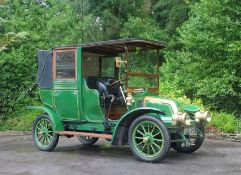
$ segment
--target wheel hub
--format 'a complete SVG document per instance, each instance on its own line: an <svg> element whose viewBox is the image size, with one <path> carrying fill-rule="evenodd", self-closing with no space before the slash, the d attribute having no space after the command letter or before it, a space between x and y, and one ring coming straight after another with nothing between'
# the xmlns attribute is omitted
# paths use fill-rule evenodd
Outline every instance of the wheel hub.
<svg viewBox="0 0 241 175"><path fill-rule="evenodd" d="M149 144L151 144L153 141L153 136L151 134L147 134L143 136L143 142Z"/></svg>
<svg viewBox="0 0 241 175"><path fill-rule="evenodd" d="M42 130L42 134L45 135L47 135L48 131L47 128L43 128Z"/></svg>

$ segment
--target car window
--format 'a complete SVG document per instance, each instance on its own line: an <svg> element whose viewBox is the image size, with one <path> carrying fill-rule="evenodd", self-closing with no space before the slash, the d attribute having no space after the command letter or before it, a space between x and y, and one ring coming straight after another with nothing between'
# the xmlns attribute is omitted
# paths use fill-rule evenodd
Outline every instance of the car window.
<svg viewBox="0 0 241 175"><path fill-rule="evenodd" d="M64 51L60 50L62 51L56 51L56 79L75 79L75 51Z"/></svg>
<svg viewBox="0 0 241 175"><path fill-rule="evenodd" d="M82 61L82 70L83 76L99 76L99 56L97 54L84 52L83 54Z"/></svg>
<svg viewBox="0 0 241 175"><path fill-rule="evenodd" d="M114 77L114 67L115 61L114 63L114 58L110 57L104 57L100 59L102 60L101 63L101 77Z"/></svg>

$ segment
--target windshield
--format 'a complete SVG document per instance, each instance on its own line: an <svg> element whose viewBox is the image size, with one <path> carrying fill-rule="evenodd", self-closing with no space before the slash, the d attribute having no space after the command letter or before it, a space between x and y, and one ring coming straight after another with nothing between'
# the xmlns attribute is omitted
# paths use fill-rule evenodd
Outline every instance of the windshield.
<svg viewBox="0 0 241 175"><path fill-rule="evenodd" d="M126 55L122 55L123 60L127 60L128 63L126 67L121 69L121 77L126 80L126 89L128 90L132 90L141 88L154 92L158 92L159 90L159 59L157 51L139 51L135 52L129 52L126 59Z"/></svg>
<svg viewBox="0 0 241 175"><path fill-rule="evenodd" d="M159 58L157 50L142 51L137 49L137 51L133 52L119 53L114 56L110 56L102 54L89 52L83 52L82 63L83 77L91 77L89 76L98 77L120 79L125 86L125 91L131 91L137 89L143 88L143 89L158 93L159 89ZM122 61L125 61L120 68L115 68L115 58L116 56L120 57Z"/></svg>

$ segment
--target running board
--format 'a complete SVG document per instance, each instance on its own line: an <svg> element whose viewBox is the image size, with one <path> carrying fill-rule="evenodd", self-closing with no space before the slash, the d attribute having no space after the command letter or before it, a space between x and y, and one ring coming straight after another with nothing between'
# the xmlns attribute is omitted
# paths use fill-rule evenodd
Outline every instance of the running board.
<svg viewBox="0 0 241 175"><path fill-rule="evenodd" d="M112 135L108 134L91 133L86 132L82 132L68 131L57 131L56 133L60 135L64 135L75 136L85 136L97 138L112 139Z"/></svg>

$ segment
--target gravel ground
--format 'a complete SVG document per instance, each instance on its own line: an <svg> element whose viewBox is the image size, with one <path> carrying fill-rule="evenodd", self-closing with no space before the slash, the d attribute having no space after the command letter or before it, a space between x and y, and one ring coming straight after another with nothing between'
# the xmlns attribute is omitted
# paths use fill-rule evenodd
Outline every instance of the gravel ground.
<svg viewBox="0 0 241 175"><path fill-rule="evenodd" d="M96 145L87 147L80 144L76 138L69 138L61 137L57 148L52 152L41 152L37 150L32 141L31 135L19 135L18 133L7 135L2 133L0 136L0 163L1 167L0 172L1 175L49 175L84 174L92 174L115 175L122 174L138 175L142 174L155 175L186 175L188 174L203 175L211 174L224 175L228 174L241 175L241 143L237 142L232 142L224 140L220 140L206 139L201 148L196 152L192 154L186 154L178 153L171 149L167 157L160 163L156 164L137 161L132 155L128 147L112 147L107 141L103 140L98 141ZM30 134L29 133L21 133L23 134Z"/></svg>

